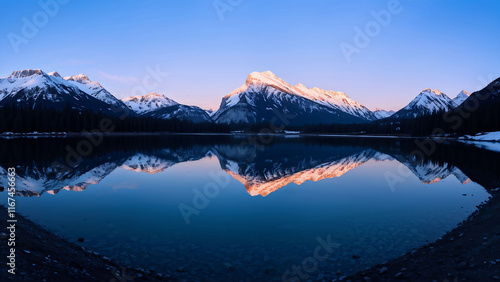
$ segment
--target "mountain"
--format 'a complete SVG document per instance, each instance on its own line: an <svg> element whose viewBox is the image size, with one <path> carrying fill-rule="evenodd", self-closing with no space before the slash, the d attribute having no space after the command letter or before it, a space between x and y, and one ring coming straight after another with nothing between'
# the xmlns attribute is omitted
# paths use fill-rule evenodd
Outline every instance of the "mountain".
<svg viewBox="0 0 500 282"><path fill-rule="evenodd" d="M205 111L210 117L214 115L215 114L215 110L211 109L204 109Z"/></svg>
<svg viewBox="0 0 500 282"><path fill-rule="evenodd" d="M446 111L454 109L458 105L445 94L437 90L431 89L429 88L424 90L414 99L406 106L391 116L391 119L402 119L415 118L420 116L429 115L441 111Z"/></svg>
<svg viewBox="0 0 500 282"><path fill-rule="evenodd" d="M124 102L120 100L114 96L97 82L92 82L86 75L82 74L72 76L62 77L67 81L73 85L77 87L82 91L97 99L106 103L112 105L117 108L123 109L127 107ZM57 72L53 72L48 74L57 77L61 77Z"/></svg>
<svg viewBox="0 0 500 282"><path fill-rule="evenodd" d="M369 109L348 97L344 92L327 91L317 87L312 88L308 88L302 84L298 84L293 87L303 96L318 103L324 105L333 109L338 109L352 115L363 119L369 121L377 119Z"/></svg>
<svg viewBox="0 0 500 282"><path fill-rule="evenodd" d="M461 104L453 111L448 114L448 118L454 120L462 120L461 127L459 130L459 134L476 134L482 132L492 132L500 130L500 78L497 78L482 89L473 93ZM464 115L468 118L463 118Z"/></svg>
<svg viewBox="0 0 500 282"><path fill-rule="evenodd" d="M498 78L492 82L482 89L471 94L464 102L471 102L467 104L473 105L478 104L480 106L492 106L495 104L500 103L500 78ZM497 114L498 116L498 111Z"/></svg>
<svg viewBox="0 0 500 282"><path fill-rule="evenodd" d="M391 116L396 112L392 110L389 111L378 108L376 108L372 110L373 114L374 114L376 119L380 119L387 118Z"/></svg>
<svg viewBox="0 0 500 282"><path fill-rule="evenodd" d="M205 110L195 106L189 106L180 104L173 100L161 94L155 93L151 93L143 96L136 96L123 99L126 105L135 112L144 116L162 119L170 119L177 118L177 119L190 121L198 123L203 122L212 122L212 120Z"/></svg>
<svg viewBox="0 0 500 282"><path fill-rule="evenodd" d="M143 114L151 112L165 107L169 107L174 105L178 105L178 103L171 99L161 94L155 93L154 92L143 96L135 96L126 98L122 100L130 109L139 114Z"/></svg>
<svg viewBox="0 0 500 282"><path fill-rule="evenodd" d="M374 120L375 116L365 107L354 101L342 92L326 91L319 88L308 88L301 84L292 86L269 71L260 73L255 71L247 77L245 84L223 97L218 111L212 116L217 123L229 123L233 122L254 123L268 122L280 115L290 114L295 116L290 119L290 124L349 123L359 123Z"/></svg>
<svg viewBox="0 0 500 282"><path fill-rule="evenodd" d="M161 108L155 111L148 113L147 116L163 119L169 119L176 118L180 120L190 121L196 123L207 122L211 122L213 121L207 113L202 109L198 107L194 106L190 106L178 104L168 107Z"/></svg>
<svg viewBox="0 0 500 282"><path fill-rule="evenodd" d="M462 90L453 100L457 106L463 103L470 95L470 93L464 90Z"/></svg>
<svg viewBox="0 0 500 282"><path fill-rule="evenodd" d="M21 106L27 108L36 109L49 108L61 110L68 105L74 109L79 110L91 110L95 112L104 112L112 115L114 114L109 104L98 99L90 95L81 89L79 85L73 81L67 81L55 72L50 75L38 69L26 69L28 70L14 71L8 78L0 78L0 108L8 105L17 107Z"/></svg>

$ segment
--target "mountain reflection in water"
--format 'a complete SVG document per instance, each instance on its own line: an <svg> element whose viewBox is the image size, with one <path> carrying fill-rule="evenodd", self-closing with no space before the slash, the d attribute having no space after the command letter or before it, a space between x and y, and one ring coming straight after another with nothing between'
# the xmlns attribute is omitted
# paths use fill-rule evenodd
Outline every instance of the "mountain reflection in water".
<svg viewBox="0 0 500 282"><path fill-rule="evenodd" d="M64 164L68 154L66 148L76 148L79 139L30 139L0 140L1 150L0 171L1 179L0 186L7 187L7 167L16 166L17 176L17 194L24 196L39 196L44 193L55 194L62 190L83 191L91 185L97 184L119 167L138 173L143 172L150 174L160 173L177 164L197 160L216 155L222 170L244 185L250 196L266 196L291 183L300 185L309 180L316 181L330 178L339 177L371 160L379 161L396 160L405 166L424 184L436 183L452 175L464 184L470 180L464 171L477 176L487 174L489 182L494 176L495 167L491 167L486 171L481 171L463 156L475 156L488 154L476 148L458 144L439 145L438 152L422 160L410 160L409 154L417 148L412 140L400 140L382 139L362 140L350 138L311 138L291 139L279 137L267 146L244 145L244 139L227 136L171 136L167 137L129 137L125 140L117 138L108 138L87 157L83 157L78 165L66 171L58 168L54 163ZM451 153L458 149L462 151L462 161ZM486 188L496 184L478 180Z"/></svg>

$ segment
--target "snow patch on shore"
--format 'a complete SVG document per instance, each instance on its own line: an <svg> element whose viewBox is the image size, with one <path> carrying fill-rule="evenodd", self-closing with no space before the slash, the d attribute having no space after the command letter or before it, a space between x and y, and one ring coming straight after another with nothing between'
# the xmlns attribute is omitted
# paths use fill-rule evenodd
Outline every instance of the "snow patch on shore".
<svg viewBox="0 0 500 282"><path fill-rule="evenodd" d="M489 132L481 133L474 135L467 135L460 137L459 138L460 141L472 144L480 148L489 150L497 152L500 152L500 131L496 131L498 132Z"/></svg>

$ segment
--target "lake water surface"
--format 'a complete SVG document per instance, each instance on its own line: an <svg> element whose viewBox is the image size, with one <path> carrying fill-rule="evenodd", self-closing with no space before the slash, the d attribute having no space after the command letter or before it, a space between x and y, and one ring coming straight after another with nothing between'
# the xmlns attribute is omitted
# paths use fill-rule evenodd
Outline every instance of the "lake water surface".
<svg viewBox="0 0 500 282"><path fill-rule="evenodd" d="M168 135L152 137L109 137L78 161L68 155L68 150L77 150L81 138L0 139L0 186L6 187L5 171L9 167L16 167L18 192L17 203L18 212L57 234L75 242L84 237L83 246L118 261L143 268L186 278L260 280L336 278L394 258L437 239L469 216L481 202L486 201L498 167L499 154L459 144L434 144L436 150L421 160L415 152L422 149L411 139L364 139L321 137L272 137L252 143L249 136L191 136ZM5 204L7 196L3 191L0 203ZM72 168L65 160L75 162Z"/></svg>

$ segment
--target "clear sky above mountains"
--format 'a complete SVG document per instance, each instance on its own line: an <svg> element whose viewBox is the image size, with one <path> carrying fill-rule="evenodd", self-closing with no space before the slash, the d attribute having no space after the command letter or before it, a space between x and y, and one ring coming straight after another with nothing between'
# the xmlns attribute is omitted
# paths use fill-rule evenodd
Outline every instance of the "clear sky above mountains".
<svg viewBox="0 0 500 282"><path fill-rule="evenodd" d="M425 88L435 88L454 98L462 89L472 92L482 88L486 83L500 76L500 51L500 2L496 1L342 1L264 1L234 0L196 1L123 1L119 3L107 1L69 1L63 3L43 1L2 1L0 21L3 33L0 42L0 77L6 77L14 70L36 68L49 72L55 70L64 76L85 73L91 80L98 81L113 94L120 98L151 92L161 93L181 103L217 109L222 97L244 83L249 72L269 70L292 85L299 83L312 87L344 92L353 99L370 108L400 109ZM346 46L356 48L356 52L346 57Z"/></svg>

